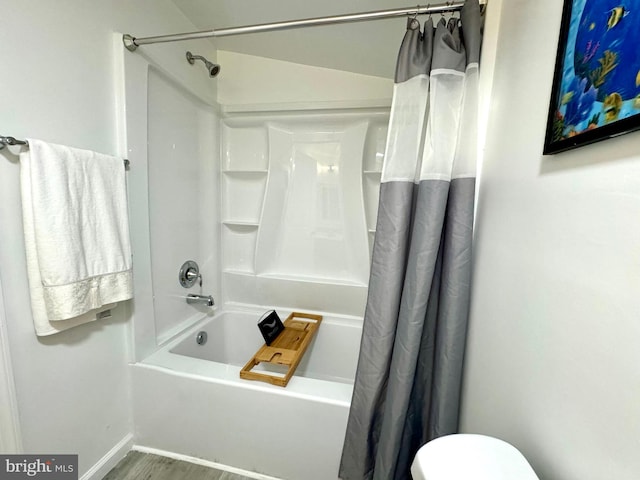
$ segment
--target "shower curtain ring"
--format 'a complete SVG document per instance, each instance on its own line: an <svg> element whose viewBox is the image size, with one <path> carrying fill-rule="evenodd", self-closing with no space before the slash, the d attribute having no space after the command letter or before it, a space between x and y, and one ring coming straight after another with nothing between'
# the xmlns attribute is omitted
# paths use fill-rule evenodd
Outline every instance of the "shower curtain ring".
<svg viewBox="0 0 640 480"><path fill-rule="evenodd" d="M453 1L451 0L447 0L445 4L447 8L446 9L446 10L441 13L442 17L442 19L447 19L447 15L448 13L450 17L452 14L451 7L453 3Z"/></svg>
<svg viewBox="0 0 640 480"><path fill-rule="evenodd" d="M413 20L415 20L416 19L418 14L419 14L419 11L420 5L418 5L417 4L416 9L414 13L411 18Z"/></svg>

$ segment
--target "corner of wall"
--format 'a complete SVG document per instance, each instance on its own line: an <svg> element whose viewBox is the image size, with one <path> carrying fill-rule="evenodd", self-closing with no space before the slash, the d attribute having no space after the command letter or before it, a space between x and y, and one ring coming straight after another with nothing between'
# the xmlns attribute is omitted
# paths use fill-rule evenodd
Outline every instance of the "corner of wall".
<svg viewBox="0 0 640 480"><path fill-rule="evenodd" d="M133 434L129 434L124 437L85 473L80 478L80 480L100 480L123 459L130 450L133 445Z"/></svg>

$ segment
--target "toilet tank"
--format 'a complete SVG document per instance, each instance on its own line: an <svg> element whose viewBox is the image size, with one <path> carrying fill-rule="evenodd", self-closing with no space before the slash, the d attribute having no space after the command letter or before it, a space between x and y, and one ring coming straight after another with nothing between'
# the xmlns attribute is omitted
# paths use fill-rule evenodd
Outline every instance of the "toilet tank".
<svg viewBox="0 0 640 480"><path fill-rule="evenodd" d="M417 453L411 468L411 472L414 480L539 480L534 471L524 456L513 446L506 442L489 436L470 434L455 434L433 440L422 447Z"/></svg>

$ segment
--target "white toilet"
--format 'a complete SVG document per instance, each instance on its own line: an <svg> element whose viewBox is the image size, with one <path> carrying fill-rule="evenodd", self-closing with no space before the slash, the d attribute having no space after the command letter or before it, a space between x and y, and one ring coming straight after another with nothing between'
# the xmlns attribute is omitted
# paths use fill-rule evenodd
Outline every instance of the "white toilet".
<svg viewBox="0 0 640 480"><path fill-rule="evenodd" d="M540 480L524 456L513 446L506 442L489 436L470 434L453 434L435 439L421 447L412 463L411 472L414 480Z"/></svg>

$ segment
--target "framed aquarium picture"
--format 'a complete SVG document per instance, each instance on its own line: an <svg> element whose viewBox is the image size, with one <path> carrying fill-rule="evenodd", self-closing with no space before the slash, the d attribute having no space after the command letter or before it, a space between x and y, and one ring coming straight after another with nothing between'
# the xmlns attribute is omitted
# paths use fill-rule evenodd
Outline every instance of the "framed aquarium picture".
<svg viewBox="0 0 640 480"><path fill-rule="evenodd" d="M543 154L556 153L640 129L640 0L565 0Z"/></svg>

